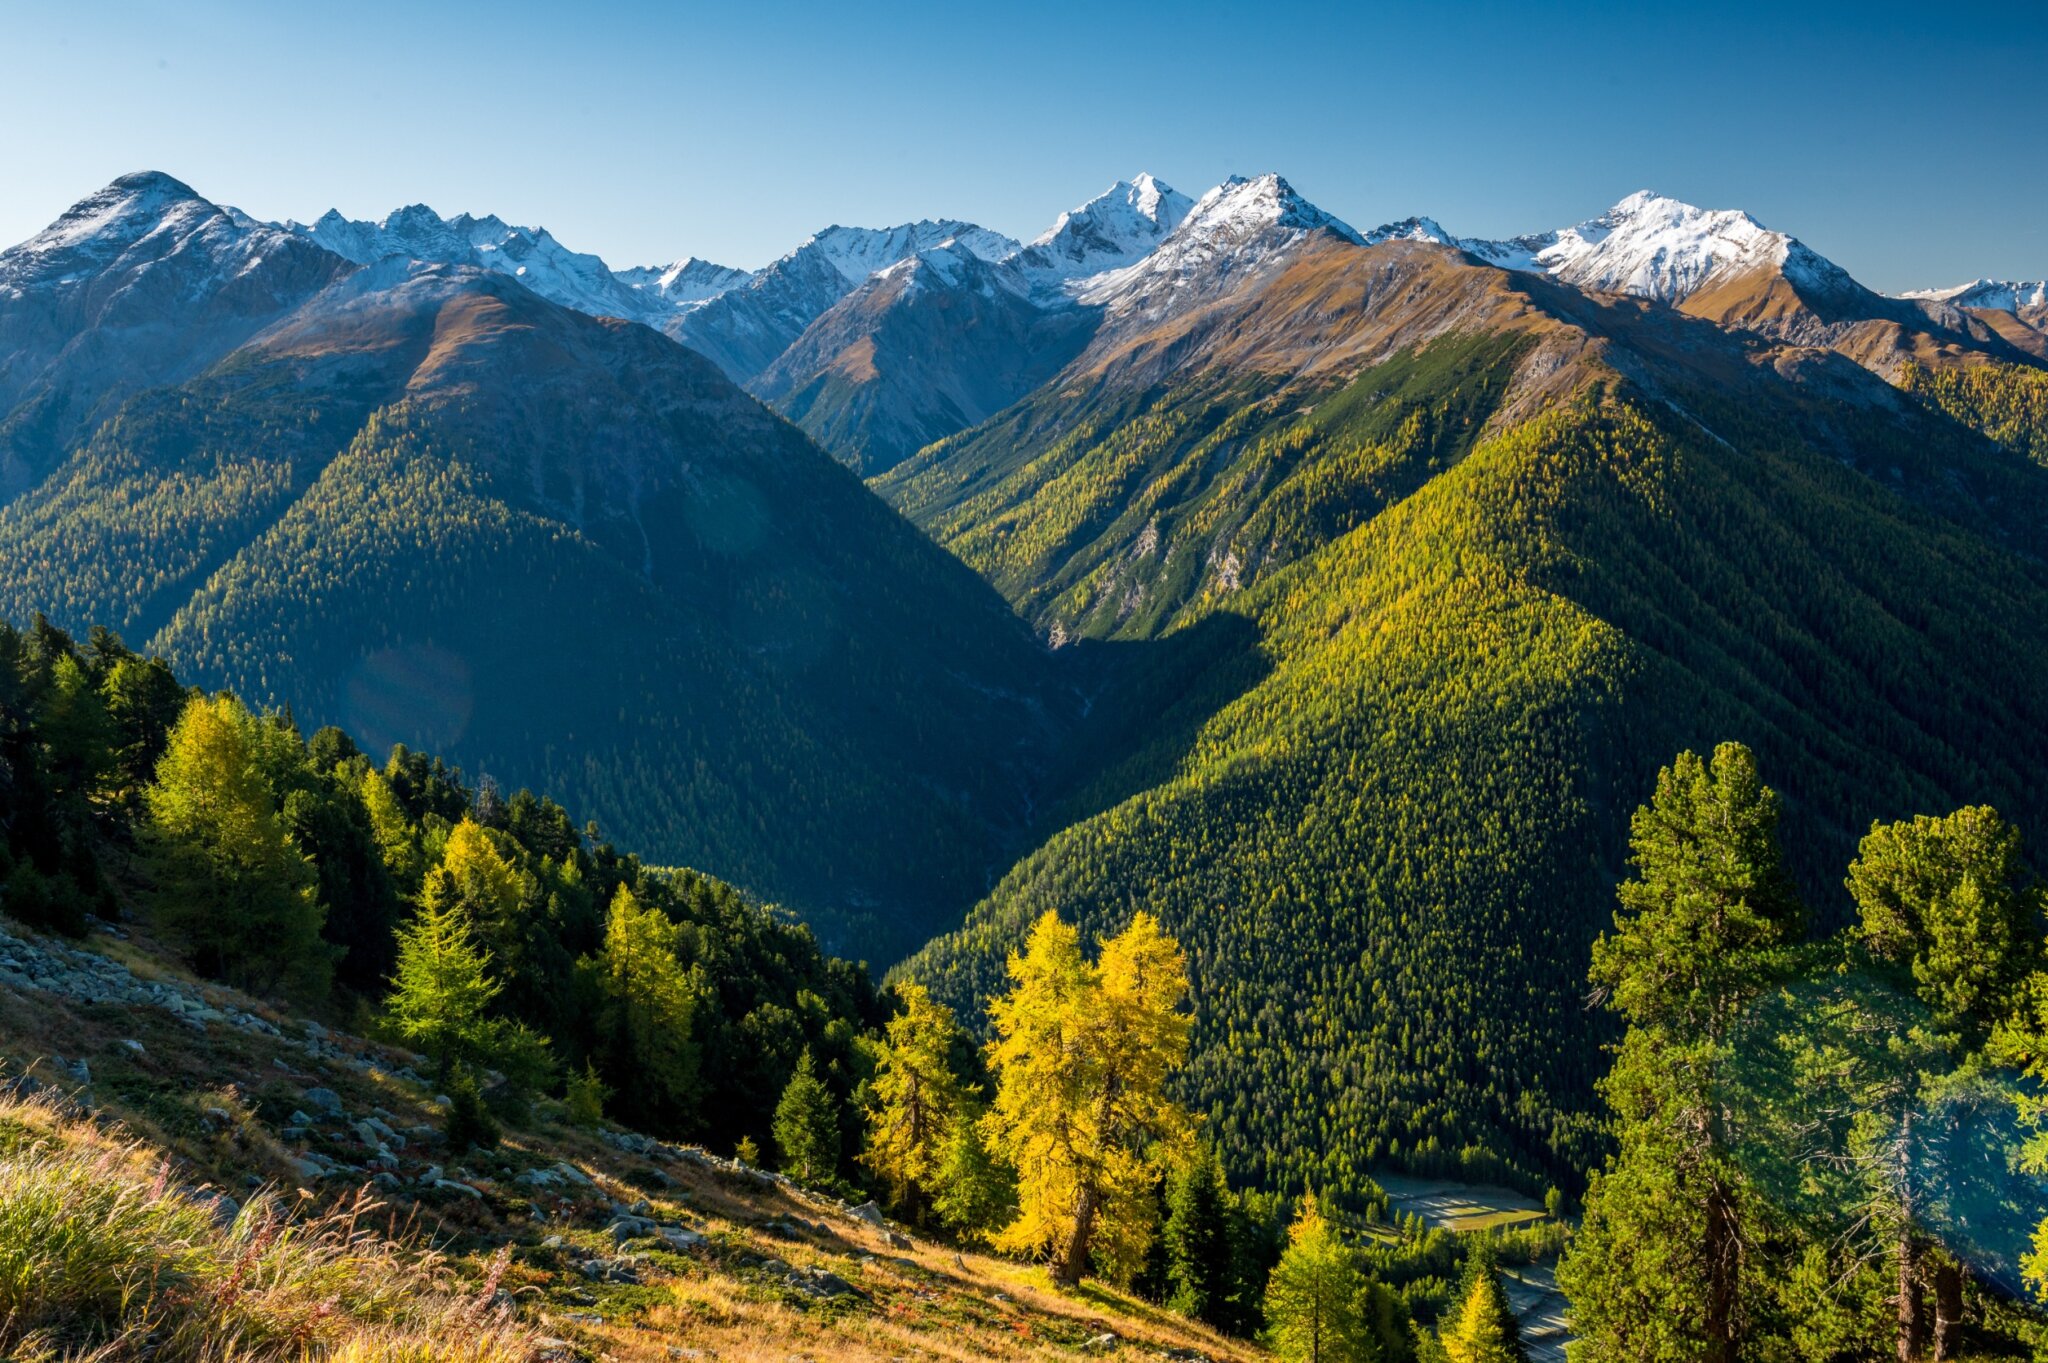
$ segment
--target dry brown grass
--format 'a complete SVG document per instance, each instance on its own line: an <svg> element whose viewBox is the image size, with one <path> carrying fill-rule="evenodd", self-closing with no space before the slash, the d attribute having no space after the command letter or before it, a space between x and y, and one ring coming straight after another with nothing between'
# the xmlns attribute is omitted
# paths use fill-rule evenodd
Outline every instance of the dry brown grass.
<svg viewBox="0 0 2048 1363"><path fill-rule="evenodd" d="M272 1359L452 1360L456 1363L511 1363L531 1356L531 1340L486 1293L461 1294L443 1273L436 1257L382 1236L364 1223L375 1207L366 1199L321 1214L299 1215L292 1201L266 1190L229 1218L202 1197L179 1188L161 1152L74 1116L60 1101L0 1097L0 1347L14 1357L174 1363L259 1363Z"/></svg>

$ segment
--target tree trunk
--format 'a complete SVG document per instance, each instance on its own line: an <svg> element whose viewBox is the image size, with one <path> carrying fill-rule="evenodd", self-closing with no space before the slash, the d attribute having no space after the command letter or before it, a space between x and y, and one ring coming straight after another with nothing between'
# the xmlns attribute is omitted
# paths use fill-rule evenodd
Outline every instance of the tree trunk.
<svg viewBox="0 0 2048 1363"><path fill-rule="evenodd" d="M1718 1179L1710 1185L1703 1245L1706 1260L1707 1288L1704 1326L1706 1363L1737 1363L1739 1355L1735 1318L1740 1269L1741 1248L1732 1199Z"/></svg>
<svg viewBox="0 0 2048 1363"><path fill-rule="evenodd" d="M1938 1255L1933 1274L1934 1295L1933 1356L1939 1363L1955 1358L1960 1347L1963 1306L1963 1267L1946 1255Z"/></svg>
<svg viewBox="0 0 2048 1363"><path fill-rule="evenodd" d="M1917 1252L1909 1228L1901 1232L1898 1251L1896 1363L1910 1363L1920 1354L1924 1333L1923 1297L1918 1272Z"/></svg>
<svg viewBox="0 0 2048 1363"><path fill-rule="evenodd" d="M1924 1346L1926 1330L1917 1246L1914 1240L1915 1209L1912 1180L1913 1112L1909 1109L1903 1114L1897 1150L1896 1173L1900 1203L1900 1226L1898 1250L1896 1363L1910 1363L1919 1356Z"/></svg>
<svg viewBox="0 0 2048 1363"><path fill-rule="evenodd" d="M1078 1285L1085 1268L1097 1210L1097 1200L1093 1188L1084 1188L1076 1213L1074 1226L1067 1243L1058 1253L1051 1264L1051 1275L1056 1283L1069 1287Z"/></svg>

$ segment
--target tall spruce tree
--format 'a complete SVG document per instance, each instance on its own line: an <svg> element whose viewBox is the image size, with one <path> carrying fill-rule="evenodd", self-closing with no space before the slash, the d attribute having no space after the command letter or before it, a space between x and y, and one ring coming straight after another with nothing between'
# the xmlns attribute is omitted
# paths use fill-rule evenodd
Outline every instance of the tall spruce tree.
<svg viewBox="0 0 2048 1363"><path fill-rule="evenodd" d="M628 886L620 885L612 898L598 970L605 1003L599 1021L600 1048L604 1053L606 1075L619 1095L618 1112L629 1119L674 1129L693 1117L693 1099L698 1077L698 1052L693 1033L695 1014L705 990L701 975L682 964L682 928L657 907L643 904Z"/></svg>
<svg viewBox="0 0 2048 1363"><path fill-rule="evenodd" d="M1166 1265L1167 1303L1171 1309L1222 1329L1233 1323L1236 1266L1229 1211L1230 1193L1213 1147L1205 1142L1196 1146L1192 1156L1174 1170L1168 1182L1167 1214L1162 1234Z"/></svg>
<svg viewBox="0 0 2048 1363"><path fill-rule="evenodd" d="M399 931L396 971L384 1013L391 1028L434 1060L441 1078L446 1079L459 1063L476 1063L488 1049L488 1007L501 988L488 974L489 956L475 941L466 904L452 876L437 871L428 886L424 904Z"/></svg>
<svg viewBox="0 0 2048 1363"><path fill-rule="evenodd" d="M822 1187L836 1181L840 1154L840 1132L836 1102L816 1072L811 1048L806 1047L776 1107L772 1134L780 1154L782 1171L801 1183Z"/></svg>
<svg viewBox="0 0 2048 1363"><path fill-rule="evenodd" d="M1612 1108L1619 1152L1591 1182L1583 1225L1559 1269L1559 1281L1571 1301L1575 1331L1592 1355L1657 1363L1734 1363L1743 1355L1758 1290L1748 1252L1752 1195L1734 1150L1729 1087L1730 1032L1741 1009L1771 979L1773 950L1794 938L1800 910L1775 842L1779 805L1745 746L1723 743L1708 762L1688 751L1660 773L1652 801L1631 820L1633 877L1621 885L1614 929L1595 943L1591 976L1602 997L1629 1025L1601 1091Z"/></svg>
<svg viewBox="0 0 2048 1363"><path fill-rule="evenodd" d="M1520 1337L1519 1321L1508 1298L1494 1251L1483 1238L1470 1251L1449 1320L1440 1335L1441 1345L1449 1363L1528 1363L1528 1356Z"/></svg>
<svg viewBox="0 0 2048 1363"><path fill-rule="evenodd" d="M934 1179L933 1209L943 1223L970 1239L985 1242L1015 1217L1017 1209L1017 1183L1015 1170L987 1148L978 1111L963 1107L955 1116L946 1135Z"/></svg>

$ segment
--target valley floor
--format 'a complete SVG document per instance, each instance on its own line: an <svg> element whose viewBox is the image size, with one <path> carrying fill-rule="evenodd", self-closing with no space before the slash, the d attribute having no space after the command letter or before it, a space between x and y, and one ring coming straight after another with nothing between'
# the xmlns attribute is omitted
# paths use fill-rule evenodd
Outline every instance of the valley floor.
<svg viewBox="0 0 2048 1363"><path fill-rule="evenodd" d="M1392 1213L1420 1215L1427 1225L1457 1232L1484 1231L1542 1221L1547 1215L1541 1204L1526 1195L1501 1187L1383 1174L1375 1178L1386 1193ZM1566 1342L1565 1299L1556 1286L1553 1259L1536 1264L1503 1266L1503 1276L1508 1296L1518 1318L1522 1340L1532 1363L1564 1363Z"/></svg>

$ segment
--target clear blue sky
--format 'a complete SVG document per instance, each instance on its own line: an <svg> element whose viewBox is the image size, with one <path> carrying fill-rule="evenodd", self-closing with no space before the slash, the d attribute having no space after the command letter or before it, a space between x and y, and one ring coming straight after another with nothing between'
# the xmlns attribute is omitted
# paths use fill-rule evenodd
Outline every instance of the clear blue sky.
<svg viewBox="0 0 2048 1363"><path fill-rule="evenodd" d="M1193 194L1233 172L1281 171L1308 197L1359 226L1424 212L1464 235L1503 235L1575 222L1638 187L1756 213L1885 290L2048 273L2046 3L1626 4L1206 3L860 4L561 2L287 5L194 0L77 3L0 5L0 241L23 239L80 196L125 170L159 168L260 217L375 216L413 200L535 224L619 267L693 255L758 267L830 221L875 225L950 214L1023 236L1116 178L1148 169Z"/></svg>

